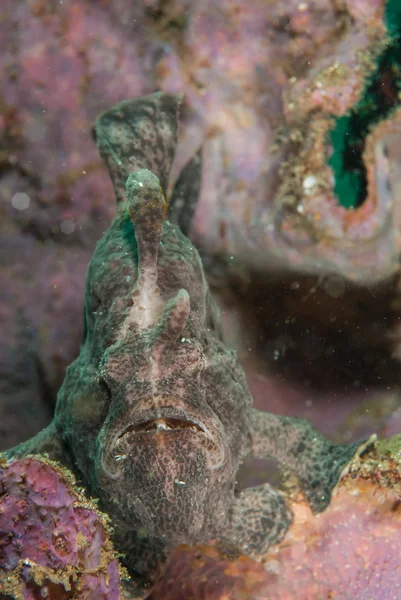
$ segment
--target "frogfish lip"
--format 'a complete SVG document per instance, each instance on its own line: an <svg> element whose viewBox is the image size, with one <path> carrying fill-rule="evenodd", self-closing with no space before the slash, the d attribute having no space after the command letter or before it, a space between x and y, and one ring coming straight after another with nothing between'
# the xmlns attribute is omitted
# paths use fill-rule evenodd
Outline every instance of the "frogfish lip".
<svg viewBox="0 0 401 600"><path fill-rule="evenodd" d="M139 412L133 419L127 421L126 425L112 435L107 446L102 453L102 462L104 470L111 476L116 477L123 467L124 461L130 458L130 449L139 444L145 444L159 438L173 441L175 436L193 436L194 444L204 448L208 467L212 471L218 470L225 464L227 457L227 450L224 442L225 436L223 426L218 418L210 415L205 419L201 419L197 416L181 409L170 407L163 407L156 409L150 409Z"/></svg>
<svg viewBox="0 0 401 600"><path fill-rule="evenodd" d="M146 434L150 435L157 434L164 434L168 432L180 432L185 431L197 433L198 432L209 435L208 429L198 420L183 414L169 414L170 411L158 411L157 414L141 414L122 431L117 437L117 442L122 438L130 434L138 435L139 434Z"/></svg>

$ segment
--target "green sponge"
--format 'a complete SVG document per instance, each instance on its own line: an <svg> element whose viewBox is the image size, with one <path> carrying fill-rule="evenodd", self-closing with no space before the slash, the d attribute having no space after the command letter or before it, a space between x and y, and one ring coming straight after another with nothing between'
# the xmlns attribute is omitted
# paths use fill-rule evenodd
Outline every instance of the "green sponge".
<svg viewBox="0 0 401 600"><path fill-rule="evenodd" d="M376 57L376 66L367 79L364 90L360 99L354 107L345 115L337 119L334 127L329 136L334 151L328 162L335 175L335 191L340 205L349 209L357 208L364 202L367 192L367 173L362 157L366 138L374 125L387 118L400 104L401 82L401 5L400 0L388 0L385 10L385 21L389 37L388 43L383 51Z"/></svg>

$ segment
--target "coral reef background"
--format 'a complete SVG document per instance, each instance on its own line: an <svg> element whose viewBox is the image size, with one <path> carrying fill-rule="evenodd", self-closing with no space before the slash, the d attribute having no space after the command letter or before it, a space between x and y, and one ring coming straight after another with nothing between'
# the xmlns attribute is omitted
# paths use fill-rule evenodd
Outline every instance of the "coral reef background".
<svg viewBox="0 0 401 600"><path fill-rule="evenodd" d="M364 0L298 2L206 0L197 3L181 0L132 2L75 0L55 4L38 1L6 0L0 19L1 66L0 171L1 228L0 353L0 447L5 448L33 435L50 421L55 399L67 365L76 357L82 334L83 292L86 266L98 238L107 227L115 210L112 188L89 134L94 118L117 101L160 89L185 92L181 138L173 179L178 179L180 192L172 201L171 219L178 221L201 250L209 278L222 305L227 342L238 350L257 406L272 412L305 416L324 432L342 439L358 438L382 427L399 404L399 251L399 147L401 138L399 101L400 19L396 1Z"/></svg>
<svg viewBox="0 0 401 600"><path fill-rule="evenodd" d="M141 0L63 0L57 4L40 0L3 0L0 22L0 394L0 449L29 438L50 422L56 395L68 364L77 356L82 335L85 270L97 240L108 226L116 209L111 184L89 135L96 116L117 102L159 89L184 93L180 146L172 180L180 183L171 202L171 219L177 221L201 251L209 279L222 308L226 341L239 353L257 407L276 413L303 416L334 439L349 441L376 431L387 437L400 432L400 257L401 13L397 0L287 0ZM399 438L376 444L345 473L332 504L320 519L312 518L297 489L293 490L294 527L281 545L269 551L261 565L217 546L177 548L148 598L171 597L221 598L235 591L256 598L272 594L293 598L295 584L308 598L330 593L332 598L363 597L391 598L399 587L400 467ZM68 586L99 585L98 597L118 598L120 578L116 557L108 541L108 528L94 505L71 488L71 479L48 462L30 459L2 465L2 491L11 495L0 518L4 530L23 508L32 524L29 560L38 562L21 564L18 518L13 543L2 549L2 562L21 594L45 581L50 594L69 594ZM35 518L49 519L54 511L69 523L64 533L39 541ZM264 480L266 466L255 463L240 476L243 485ZM139 597L134 582L125 582L123 597ZM71 580L57 579L59 566L70 563ZM77 535L83 530L96 541L93 546Z"/></svg>

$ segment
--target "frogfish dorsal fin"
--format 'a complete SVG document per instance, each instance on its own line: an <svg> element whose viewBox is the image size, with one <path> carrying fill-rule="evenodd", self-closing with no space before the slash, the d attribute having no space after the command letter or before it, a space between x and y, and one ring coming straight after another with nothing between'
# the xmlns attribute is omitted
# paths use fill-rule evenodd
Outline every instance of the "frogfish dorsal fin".
<svg viewBox="0 0 401 600"><path fill-rule="evenodd" d="M93 133L101 156L107 165L113 184L117 202L125 201L125 184L130 173L139 169L148 169L157 175L164 194L167 190L168 180L177 144L178 116L179 107L183 96L159 92L131 100L123 101L116 105L99 116L96 121L93 129Z"/></svg>

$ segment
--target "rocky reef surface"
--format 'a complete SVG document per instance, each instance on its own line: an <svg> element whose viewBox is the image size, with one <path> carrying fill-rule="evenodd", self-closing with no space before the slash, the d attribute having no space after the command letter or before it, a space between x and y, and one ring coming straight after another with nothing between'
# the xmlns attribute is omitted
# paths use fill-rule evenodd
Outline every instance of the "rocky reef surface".
<svg viewBox="0 0 401 600"><path fill-rule="evenodd" d="M118 565L118 559L110 543L107 522L94 503L86 498L66 469L42 457L33 457L1 463L0 479L1 493L0 532L8 531L0 540L0 596L6 598L33 600L40 589L49 600L61 598L155 600L160 598L171 599L217 600L246 598L260 600L269 597L312 599L329 596L334 599L353 598L391 600L401 585L399 576L401 471L399 458L401 449L400 435L390 439L374 442L362 456L355 458L346 468L328 508L320 516L312 515L295 482L287 481L284 487L291 501L294 521L285 539L277 546L272 547L258 562L218 543L180 546L171 554L152 589L143 592Z"/></svg>

